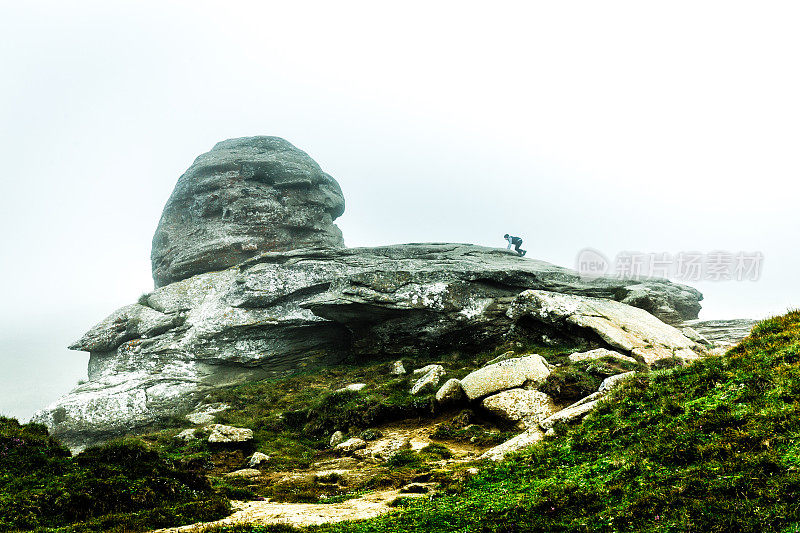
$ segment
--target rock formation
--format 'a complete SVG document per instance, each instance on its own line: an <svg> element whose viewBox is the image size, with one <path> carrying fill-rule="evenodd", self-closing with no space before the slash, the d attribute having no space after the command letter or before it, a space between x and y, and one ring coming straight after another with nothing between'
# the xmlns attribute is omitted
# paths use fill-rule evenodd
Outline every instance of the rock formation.
<svg viewBox="0 0 800 533"><path fill-rule="evenodd" d="M368 248L343 249L341 235L331 221L343 211L343 201L338 186L308 156L281 139L262 137L224 141L202 157L182 176L166 206L153 243L153 273L157 288L134 304L118 309L70 347L90 352L89 380L34 417L75 449L190 411L213 388L292 371L311 358L335 362L346 355L383 356L492 348L505 341L517 339L540 342L579 341L589 348L611 348L644 362L675 355L687 358L704 349L670 326L697 317L702 296L691 288L656 279L636 282L609 278L585 279L573 271L502 250L463 244L414 244Z"/></svg>
<svg viewBox="0 0 800 533"><path fill-rule="evenodd" d="M153 276L156 288L201 273L224 269L265 251L279 251L318 247L340 247L344 246L341 232L332 222L344 212L344 198L336 181L322 170L313 159L286 141L276 137L252 137L226 140L215 145L212 150L198 157L191 166L180 178L166 205L154 236L151 256Z"/></svg>

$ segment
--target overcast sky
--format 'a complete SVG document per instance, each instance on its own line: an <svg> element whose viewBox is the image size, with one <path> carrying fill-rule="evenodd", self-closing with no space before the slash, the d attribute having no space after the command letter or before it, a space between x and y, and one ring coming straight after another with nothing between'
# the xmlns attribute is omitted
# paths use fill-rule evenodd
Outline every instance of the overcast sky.
<svg viewBox="0 0 800 533"><path fill-rule="evenodd" d="M800 119L799 14L796 2L397 2L393 8L384 2L80 2L0 1L0 152L2 167L0 272L5 298L0 310L0 412L25 418L69 389L86 374L87 355L64 348L105 315L152 289L149 258L151 239L164 204L178 178L197 156L225 138L263 134L281 136L307 152L341 184L348 206L338 222L349 246L428 241L466 242L502 247L504 232L523 236L529 256L572 267L581 248L593 247L612 259L621 252L761 252L764 258L759 281L693 282L705 295L703 318L760 317L800 305L798 229Z"/></svg>

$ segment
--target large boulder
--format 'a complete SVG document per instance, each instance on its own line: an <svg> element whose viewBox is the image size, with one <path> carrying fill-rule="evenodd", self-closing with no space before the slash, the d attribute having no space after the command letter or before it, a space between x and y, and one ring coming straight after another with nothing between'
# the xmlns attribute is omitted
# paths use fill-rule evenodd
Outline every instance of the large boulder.
<svg viewBox="0 0 800 533"><path fill-rule="evenodd" d="M509 422L523 422L530 427L534 427L558 410L550 397L541 391L515 388L492 395L484 399L481 403L483 409Z"/></svg>
<svg viewBox="0 0 800 533"><path fill-rule="evenodd" d="M696 359L706 349L685 336L677 329L663 322L648 312L617 301L536 290L527 290L518 295L509 309L509 316L518 320L524 317L567 331L571 329L586 331L606 344L647 364L651 364L659 359L677 357L689 360Z"/></svg>
<svg viewBox="0 0 800 533"><path fill-rule="evenodd" d="M528 356L504 360L481 368L469 374L461 380L461 385L467 397L472 400L500 391L518 387L526 383L536 384L543 383L551 373L546 360L537 354L533 354Z"/></svg>
<svg viewBox="0 0 800 533"><path fill-rule="evenodd" d="M343 247L342 233L332 222L344 212L344 198L337 182L322 170L312 158L283 139L276 137L248 137L226 140L217 144L208 152L199 156L179 180L165 207L153 239L151 257L154 282L159 287L200 273L225 269L262 252L321 247Z"/></svg>

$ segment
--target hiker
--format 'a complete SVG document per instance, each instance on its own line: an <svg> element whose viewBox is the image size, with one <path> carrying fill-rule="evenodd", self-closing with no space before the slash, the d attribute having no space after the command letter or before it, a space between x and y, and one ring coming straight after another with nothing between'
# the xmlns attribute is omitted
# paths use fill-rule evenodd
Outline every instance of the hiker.
<svg viewBox="0 0 800 533"><path fill-rule="evenodd" d="M524 256L526 254L526 250L519 249L523 242L521 238L514 236L510 236L509 234L505 234L504 237L508 242L507 250L511 249L512 245L514 246L515 250L520 256Z"/></svg>

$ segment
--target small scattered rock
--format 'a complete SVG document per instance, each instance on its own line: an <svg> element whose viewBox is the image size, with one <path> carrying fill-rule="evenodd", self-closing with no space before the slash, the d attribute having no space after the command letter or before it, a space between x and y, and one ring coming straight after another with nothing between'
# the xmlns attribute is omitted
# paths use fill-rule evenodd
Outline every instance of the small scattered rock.
<svg viewBox="0 0 800 533"><path fill-rule="evenodd" d="M490 449L480 456L481 459L488 459L494 461L500 461L508 454L525 448L537 442L543 438L543 432L535 428L531 428L524 432L501 444Z"/></svg>
<svg viewBox="0 0 800 533"><path fill-rule="evenodd" d="M337 392L342 391L360 391L366 387L366 384L362 383L352 383L354 384L349 384L343 388L338 390Z"/></svg>
<svg viewBox="0 0 800 533"><path fill-rule="evenodd" d="M540 424L543 429L549 429L558 423L564 423L581 418L596 407L597 403L600 401L599 399L582 403L582 400L556 413L544 420Z"/></svg>
<svg viewBox="0 0 800 533"><path fill-rule="evenodd" d="M341 431L337 431L335 432L334 432L330 439L329 444L331 448L335 448L336 447L344 441L344 436L342 432Z"/></svg>
<svg viewBox="0 0 800 533"><path fill-rule="evenodd" d="M270 457L262 452L256 452L249 458L248 467L253 468L269 461Z"/></svg>
<svg viewBox="0 0 800 533"><path fill-rule="evenodd" d="M527 356L506 360L486 366L471 373L461 380L461 385L468 398L472 400L500 391L522 386L525 382L542 383L549 376L550 372L546 361L539 355L533 354Z"/></svg>
<svg viewBox="0 0 800 533"><path fill-rule="evenodd" d="M621 382L633 376L636 372L632 371L611 376L605 379L601 384L598 390L599 393L606 393L612 390L618 386Z"/></svg>
<svg viewBox="0 0 800 533"><path fill-rule="evenodd" d="M192 429L187 429L182 431L175 436L175 439L186 441L196 440L198 438L195 434L196 430L195 428L190 428Z"/></svg>
<svg viewBox="0 0 800 533"><path fill-rule="evenodd" d="M603 348L596 349L585 352L579 352L571 354L568 358L571 362L575 362L598 359L605 357L611 357L621 361L636 363L635 359L629 356L624 355L616 351L610 350Z"/></svg>
<svg viewBox="0 0 800 533"><path fill-rule="evenodd" d="M220 403L213 404L209 404L201 406L193 412L185 416L185 418L194 424L202 425L203 424L208 424L214 421L214 414L224 411L230 408L230 404Z"/></svg>
<svg viewBox="0 0 800 533"><path fill-rule="evenodd" d="M224 474L225 477L232 478L238 477L245 478L253 478L261 476L261 471L256 469L250 468L245 468L247 469L242 469L231 472Z"/></svg>
<svg viewBox="0 0 800 533"><path fill-rule="evenodd" d="M433 370L442 369L443 371L443 366L436 364L432 364L413 370L412 375L423 375L428 373Z"/></svg>
<svg viewBox="0 0 800 533"><path fill-rule="evenodd" d="M393 375L402 375L406 374L406 370L401 360L400 360L393 362L390 372Z"/></svg>
<svg viewBox="0 0 800 533"><path fill-rule="evenodd" d="M360 438L365 441L373 441L383 437L383 433L381 431L374 429L367 429L361 433Z"/></svg>
<svg viewBox="0 0 800 533"><path fill-rule="evenodd" d="M410 391L410 395L416 395L426 391L432 391L436 389L441 379L445 374L444 368L440 365L427 365L429 366L417 370L426 370L425 374L415 382ZM422 373L415 370L414 374Z"/></svg>
<svg viewBox="0 0 800 533"><path fill-rule="evenodd" d="M339 444L335 448L335 450L342 453L351 453L357 450L363 449L367 445L365 441L359 438L354 437L347 440Z"/></svg>
<svg viewBox="0 0 800 533"><path fill-rule="evenodd" d="M204 427L204 429L211 432L208 438L208 443L240 443L249 441L253 439L253 432L251 429L229 426L218 424L212 424Z"/></svg>
<svg viewBox="0 0 800 533"><path fill-rule="evenodd" d="M459 380L454 378L446 381L439 389L436 394L436 401L441 404L457 403L465 399L465 394Z"/></svg>

